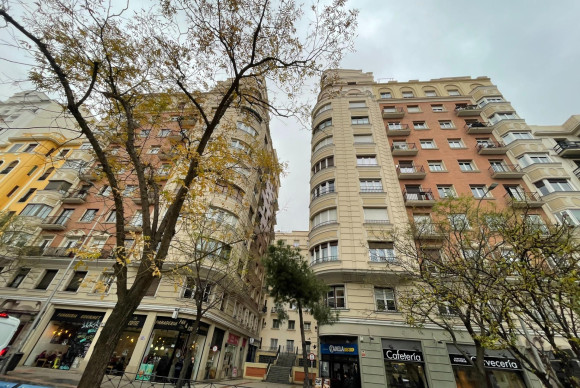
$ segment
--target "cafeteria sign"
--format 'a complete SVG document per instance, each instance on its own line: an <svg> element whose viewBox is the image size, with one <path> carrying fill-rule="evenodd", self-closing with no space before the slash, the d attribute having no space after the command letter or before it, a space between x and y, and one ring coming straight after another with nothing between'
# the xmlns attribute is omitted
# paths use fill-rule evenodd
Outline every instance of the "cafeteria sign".
<svg viewBox="0 0 580 388"><path fill-rule="evenodd" d="M358 344L343 344L337 345L325 344L321 344L321 353L324 354L347 355L358 355Z"/></svg>

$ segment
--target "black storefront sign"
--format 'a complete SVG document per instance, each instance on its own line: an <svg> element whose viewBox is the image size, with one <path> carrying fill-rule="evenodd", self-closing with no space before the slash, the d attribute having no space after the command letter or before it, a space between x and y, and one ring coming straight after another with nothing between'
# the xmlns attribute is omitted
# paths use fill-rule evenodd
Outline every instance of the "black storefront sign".
<svg viewBox="0 0 580 388"><path fill-rule="evenodd" d="M424 360L422 352L413 350L391 349L383 349L384 359L389 361L400 362L419 362L423 364Z"/></svg>
<svg viewBox="0 0 580 388"><path fill-rule="evenodd" d="M127 325L127 328L142 328L144 325L146 319L146 315L133 315Z"/></svg>
<svg viewBox="0 0 580 388"><path fill-rule="evenodd" d="M158 317L155 323L154 329L170 330L174 330L182 332L192 332L195 322L196 321L183 318L174 319L167 317ZM200 321L197 334L206 335L209 329L209 325Z"/></svg>
<svg viewBox="0 0 580 388"><path fill-rule="evenodd" d="M63 322L80 323L84 323L88 321L101 321L106 313L98 312L77 311L73 310L61 310L57 309L53 315L51 320Z"/></svg>
<svg viewBox="0 0 580 388"><path fill-rule="evenodd" d="M493 357L485 356L484 359L484 368L507 370L521 370L522 366L517 359L502 357ZM450 354L449 356L452 365L471 366L463 355L457 354ZM472 355L471 359L475 361L476 357Z"/></svg>

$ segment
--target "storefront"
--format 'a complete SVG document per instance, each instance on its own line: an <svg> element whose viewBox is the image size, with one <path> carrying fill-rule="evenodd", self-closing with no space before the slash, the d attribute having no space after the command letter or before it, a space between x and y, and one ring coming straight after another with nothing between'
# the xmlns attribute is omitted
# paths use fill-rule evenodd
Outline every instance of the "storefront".
<svg viewBox="0 0 580 388"><path fill-rule="evenodd" d="M165 382L171 379L179 377L184 364L184 358L188 341L192 333L195 321L187 319L175 319L167 317L157 317L152 333L149 340L146 353L139 368L139 374L138 378L142 380L153 380ZM199 360L205 341L209 325L201 322L197 332L197 336L192 346L192 363L191 370L186 375L187 378L194 378L199 367Z"/></svg>
<svg viewBox="0 0 580 388"><path fill-rule="evenodd" d="M361 388L359 357L358 356L358 346L356 337L321 337L321 343L320 347L321 357L321 377L330 379L332 388Z"/></svg>
<svg viewBox="0 0 580 388"><path fill-rule="evenodd" d="M84 358L100 326L105 314L104 312L92 312L71 310L57 309L54 313L49 323L27 359L25 365L65 370L73 368L78 368L80 360Z"/></svg>
<svg viewBox="0 0 580 388"><path fill-rule="evenodd" d="M212 339L209 345L209 351L208 358L206 362L204 375L203 379L217 379L218 366L221 353L222 350L221 347L224 339L225 331L219 328L215 327Z"/></svg>
<svg viewBox="0 0 580 388"><path fill-rule="evenodd" d="M522 366L518 360L509 356L504 352L492 350L487 350L484 359L484 365L488 379L493 388L525 388L526 384L524 383ZM477 376L473 367L469 365L467 359L459 353L458 349L452 344L447 344L449 355L458 388L466 388L477 387ZM475 354L475 346L462 345L462 350L469 354ZM475 359L475 355L470 358Z"/></svg>
<svg viewBox="0 0 580 388"><path fill-rule="evenodd" d="M238 345L240 341L240 337L230 333L228 336L225 346L224 353L224 359L222 369L222 378L232 377L233 370L235 369L237 375L238 365Z"/></svg>
<svg viewBox="0 0 580 388"><path fill-rule="evenodd" d="M107 369L107 373L113 373L118 374L124 371L132 355L139 338L143 326L146 319L146 315L133 315L122 334L118 343L114 351L108 366Z"/></svg>
<svg viewBox="0 0 580 388"><path fill-rule="evenodd" d="M382 339L383 355L387 382L390 388L427 388L428 384L425 372L425 364L420 341L414 341Z"/></svg>

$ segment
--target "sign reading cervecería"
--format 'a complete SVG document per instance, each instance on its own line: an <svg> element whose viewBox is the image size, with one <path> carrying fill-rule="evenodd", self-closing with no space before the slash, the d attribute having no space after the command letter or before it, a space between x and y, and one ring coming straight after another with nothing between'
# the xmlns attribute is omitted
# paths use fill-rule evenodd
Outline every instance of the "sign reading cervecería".
<svg viewBox="0 0 580 388"><path fill-rule="evenodd" d="M484 367L488 368L508 370L518 370L522 369L521 365L517 359L508 358L500 357L492 357L484 356ZM471 366L463 355L455 354L450 354L449 356L452 365L458 365ZM475 361L476 357L472 355L471 359Z"/></svg>

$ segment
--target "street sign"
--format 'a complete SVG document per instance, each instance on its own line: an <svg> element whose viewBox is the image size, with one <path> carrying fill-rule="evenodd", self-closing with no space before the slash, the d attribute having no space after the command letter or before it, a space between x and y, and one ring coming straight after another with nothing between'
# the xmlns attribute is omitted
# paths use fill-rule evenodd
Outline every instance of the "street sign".
<svg viewBox="0 0 580 388"><path fill-rule="evenodd" d="M310 353L308 356L308 358L310 361L314 361L315 359L315 355L314 353Z"/></svg>

